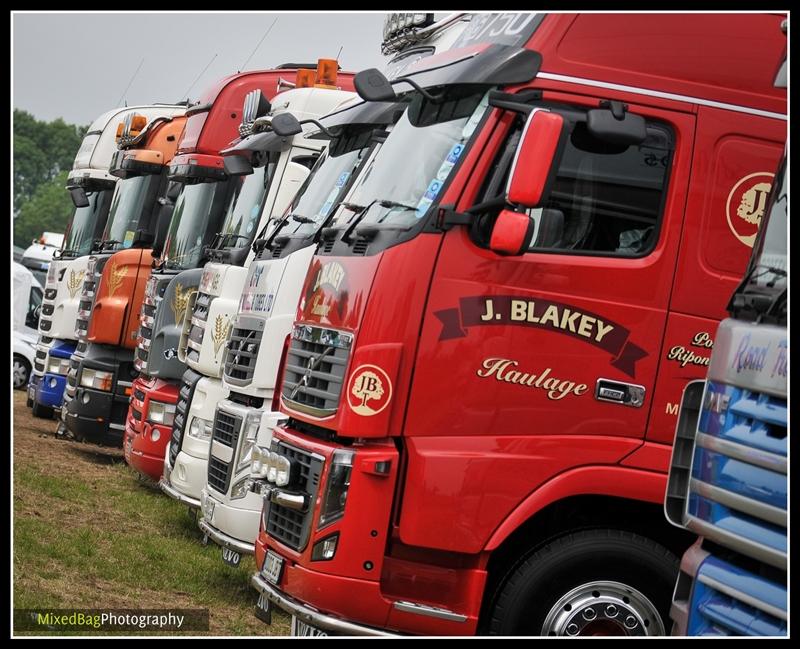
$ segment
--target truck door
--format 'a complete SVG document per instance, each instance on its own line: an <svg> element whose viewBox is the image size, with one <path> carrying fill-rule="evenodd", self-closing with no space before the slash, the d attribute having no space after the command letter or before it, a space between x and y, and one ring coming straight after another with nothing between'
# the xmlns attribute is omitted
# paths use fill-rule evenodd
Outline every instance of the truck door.
<svg viewBox="0 0 800 649"><path fill-rule="evenodd" d="M445 234L435 270L421 333L405 431L408 448L408 468L401 521L403 542L423 541L467 552L478 551L484 536L528 493L556 474L580 465L616 463L640 444L646 433L676 262L688 186L695 121L693 114L647 107L626 101L628 112L645 118L647 137L641 145L621 146L599 141L588 132L586 109L597 108L602 98L546 92L544 108L562 113L572 128L565 146L555 159L557 166L548 199L550 235L520 256L502 256L488 249L481 223L493 214L476 214L472 227L454 227ZM509 172L503 162L504 146L514 147L514 128L485 179L475 204L501 193ZM455 488L459 499L447 497Z"/></svg>

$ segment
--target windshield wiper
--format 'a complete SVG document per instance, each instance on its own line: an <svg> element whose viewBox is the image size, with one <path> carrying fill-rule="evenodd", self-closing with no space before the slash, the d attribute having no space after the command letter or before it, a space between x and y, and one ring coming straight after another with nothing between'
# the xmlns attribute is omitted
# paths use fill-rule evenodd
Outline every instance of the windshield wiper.
<svg viewBox="0 0 800 649"><path fill-rule="evenodd" d="M293 220L302 224L315 223L315 219L310 218L299 214L292 214L290 215Z"/></svg>
<svg viewBox="0 0 800 649"><path fill-rule="evenodd" d="M407 205L403 203L385 199L382 199L378 201L379 206L390 208L403 208L407 210L416 211L417 207Z"/></svg>
<svg viewBox="0 0 800 649"><path fill-rule="evenodd" d="M370 205L364 206L360 205L343 201L339 204L351 211L360 213L364 211Z"/></svg>
<svg viewBox="0 0 800 649"><path fill-rule="evenodd" d="M105 249L110 246L116 245L121 243L120 241L111 239L103 241L101 249Z"/></svg>

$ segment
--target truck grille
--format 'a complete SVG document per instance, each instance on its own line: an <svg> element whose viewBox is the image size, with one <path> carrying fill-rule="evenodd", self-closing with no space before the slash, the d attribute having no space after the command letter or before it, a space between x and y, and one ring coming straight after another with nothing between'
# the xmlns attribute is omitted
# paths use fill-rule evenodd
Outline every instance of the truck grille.
<svg viewBox="0 0 800 649"><path fill-rule="evenodd" d="M787 591L785 586L772 581L770 577L752 572L712 554L704 559L694 578L681 570L676 588L676 595L679 605L683 604L682 597L691 597L691 602L687 601L688 626L680 632L690 636L785 636L787 632Z"/></svg>
<svg viewBox="0 0 800 649"><path fill-rule="evenodd" d="M138 410L135 407L131 406L131 411L133 419L138 420L136 421L141 421L142 417L142 413Z"/></svg>
<svg viewBox="0 0 800 649"><path fill-rule="evenodd" d="M297 325L294 330L288 351L284 371L282 392L284 400L292 404L293 408L318 416L329 416L337 410L352 343L352 335L334 330L304 325Z"/></svg>
<svg viewBox="0 0 800 649"><path fill-rule="evenodd" d="M236 327L231 332L224 370L225 378L238 385L248 384L252 381L261 340L263 333L263 320L251 318L240 318L240 324L250 321L259 328Z"/></svg>
<svg viewBox="0 0 800 649"><path fill-rule="evenodd" d="M229 415L218 408L215 413L213 435L212 439L235 450L242 422L242 418L238 416Z"/></svg>
<svg viewBox="0 0 800 649"><path fill-rule="evenodd" d="M229 486L231 465L220 460L211 454L209 457L207 481L210 486L220 493L225 494Z"/></svg>
<svg viewBox="0 0 800 649"><path fill-rule="evenodd" d="M169 454L170 465L174 466L175 461L179 452L180 452L185 430L189 407L197 384L202 377L202 375L191 370L187 369L184 373L177 403L171 438Z"/></svg>
<svg viewBox="0 0 800 649"><path fill-rule="evenodd" d="M708 380L695 440L686 507L689 528L711 540L750 555L782 569L786 569L787 537L787 405L784 399Z"/></svg>
<svg viewBox="0 0 800 649"><path fill-rule="evenodd" d="M305 549L310 533L312 515L324 463L322 459L302 450L290 446L283 442L274 439L271 450L289 459L293 467L298 467L297 474L290 486L295 493L300 493L306 496L306 502L311 503L307 510L303 512L270 502L265 522L265 528L268 534L285 545L299 551Z"/></svg>

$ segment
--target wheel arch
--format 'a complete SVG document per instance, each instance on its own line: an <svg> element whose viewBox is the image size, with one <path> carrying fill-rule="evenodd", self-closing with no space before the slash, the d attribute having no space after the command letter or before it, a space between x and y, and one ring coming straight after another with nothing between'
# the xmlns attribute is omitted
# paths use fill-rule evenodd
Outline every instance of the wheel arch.
<svg viewBox="0 0 800 649"><path fill-rule="evenodd" d="M627 530L655 540L680 557L695 539L694 535L670 525L663 514L663 501L666 485L666 474L618 466L592 466L574 469L560 474L537 489L519 504L498 527L486 543L485 552L488 556L486 568L488 573L479 621L479 628L484 628L494 601L501 587L517 564L549 541L564 534L582 529L605 527Z"/></svg>

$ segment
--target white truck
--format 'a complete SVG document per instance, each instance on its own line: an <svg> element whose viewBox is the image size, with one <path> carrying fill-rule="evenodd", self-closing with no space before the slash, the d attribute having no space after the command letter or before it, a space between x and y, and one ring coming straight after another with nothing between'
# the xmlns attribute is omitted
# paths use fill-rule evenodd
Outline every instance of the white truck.
<svg viewBox="0 0 800 649"><path fill-rule="evenodd" d="M232 175L250 172L246 177L239 193L230 206L220 233L208 253L212 260L205 265L198 290L186 310L183 332L178 347L178 358L189 366L183 377L177 405L171 440L166 450L161 488L168 495L194 508L199 508L201 492L206 483L208 453L215 407L228 393L221 379L225 348L253 254L250 246L257 234L271 228L304 182L326 143L299 137L281 137L270 131L260 131L245 137L226 155L226 171ZM351 92L322 87L301 87L288 90L273 97L271 114L259 115L260 96L257 91L246 98L243 115L250 114L240 131L244 135L263 126L276 116L289 113L298 120L315 119L330 112L356 95Z"/></svg>
<svg viewBox="0 0 800 649"><path fill-rule="evenodd" d="M144 115L148 121L164 113L164 107L152 105L117 108L102 114L90 126L81 144L68 177L66 188L70 191L75 209L61 238L62 242L49 265L38 329L39 337L36 348L32 379L29 385L27 403L33 410L35 416L49 418L60 410L71 356L78 342L75 330L80 298L90 254L97 250L108 216L117 178L109 173L112 157L117 150L116 138L118 125L129 115L136 113Z"/></svg>
<svg viewBox="0 0 800 649"><path fill-rule="evenodd" d="M206 484L201 496L200 530L222 547L222 560L235 567L243 554L253 554L264 500L259 488L270 467L261 450L270 448L273 427L286 417L277 411L276 373L288 342L305 276L317 245L338 204L345 203L371 171L371 163L383 138L372 138L372 131L392 124L402 113L401 105L384 105L385 110L356 101L349 109L322 120L330 135L337 133L327 155L265 242L255 241L256 256L249 268L232 327L223 370L222 385L229 395L218 403L207 434L211 437ZM430 14L390 14L386 21L392 29L384 30L384 53L396 54L386 64L387 75L395 76L417 59L449 48L469 22L469 14L453 14L435 24ZM354 133L348 132L347 124L357 127Z"/></svg>
<svg viewBox="0 0 800 649"><path fill-rule="evenodd" d="M37 310L41 304L43 291L41 285L32 272L20 263L13 262L13 349L12 374L13 388L18 389L24 389L30 377L34 359L34 349L37 338L36 331Z"/></svg>

